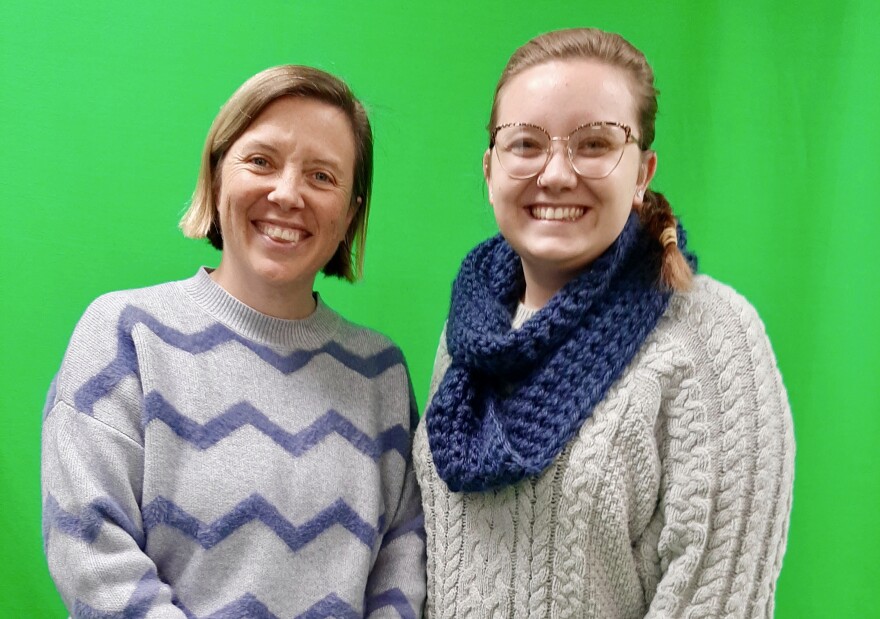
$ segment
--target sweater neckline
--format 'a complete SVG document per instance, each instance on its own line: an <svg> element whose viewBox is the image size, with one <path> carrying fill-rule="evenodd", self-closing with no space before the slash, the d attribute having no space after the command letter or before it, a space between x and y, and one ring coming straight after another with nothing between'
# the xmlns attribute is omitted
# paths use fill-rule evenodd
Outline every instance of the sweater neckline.
<svg viewBox="0 0 880 619"><path fill-rule="evenodd" d="M520 329L525 323L540 312L540 308L530 308L524 305L521 300L517 305L517 306L512 319L512 329Z"/></svg>
<svg viewBox="0 0 880 619"><path fill-rule="evenodd" d="M302 346L317 347L327 342L337 333L340 323L341 317L322 301L321 296L316 293L316 310L304 319L282 319L267 315L249 306L233 296L211 278L210 273L213 269L202 266L194 276L181 282L185 293L202 309L224 325L248 339L274 347L289 348Z"/></svg>

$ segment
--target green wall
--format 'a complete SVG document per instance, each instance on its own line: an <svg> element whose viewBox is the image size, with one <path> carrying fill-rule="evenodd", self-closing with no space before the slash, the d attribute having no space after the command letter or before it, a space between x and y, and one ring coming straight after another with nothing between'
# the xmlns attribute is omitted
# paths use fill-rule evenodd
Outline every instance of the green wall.
<svg viewBox="0 0 880 619"><path fill-rule="evenodd" d="M798 444L795 497L788 548L777 594L777 618L878 616L869 587L878 577L880 490L880 401L875 386L880 370L877 176L880 135L880 5L872 0L779 2L586 2L488 1L404 3L315 1L61 2L6 0L0 8L0 222L0 409L3 441L0 450L0 617L66 617L49 578L40 546L39 433L43 398L77 319L91 299L104 292L188 277L201 264L215 265L219 256L204 244L182 238L175 226L192 190L203 137L220 105L243 79L270 65L292 62L316 65L347 78L371 111L377 138L376 182L364 280L356 286L324 281L318 285L330 304L351 318L387 333L403 346L423 407L435 345L446 312L450 282L466 250L495 231L482 183L480 164L493 85L510 51L540 31L589 24L620 32L645 51L655 68L661 94L658 127L659 174L653 186L665 192L688 228L703 270L739 289L753 302L766 322L792 403Z"/></svg>

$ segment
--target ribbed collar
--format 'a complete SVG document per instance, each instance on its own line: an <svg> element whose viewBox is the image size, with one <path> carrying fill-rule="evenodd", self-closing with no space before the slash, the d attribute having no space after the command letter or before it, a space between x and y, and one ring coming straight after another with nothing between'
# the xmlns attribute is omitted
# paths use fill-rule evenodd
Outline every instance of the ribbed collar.
<svg viewBox="0 0 880 619"><path fill-rule="evenodd" d="M521 301L517 306L512 319L512 329L518 329L530 319L534 316L539 313L540 309L534 309L526 307Z"/></svg>
<svg viewBox="0 0 880 619"><path fill-rule="evenodd" d="M180 282L186 294L203 310L232 330L249 339L270 346L284 348L304 347L309 348L318 347L335 337L343 319L321 300L320 296L316 294L317 306L314 312L306 318L294 320L281 319L264 314L252 308L231 295L211 278L209 268L203 267L191 278Z"/></svg>

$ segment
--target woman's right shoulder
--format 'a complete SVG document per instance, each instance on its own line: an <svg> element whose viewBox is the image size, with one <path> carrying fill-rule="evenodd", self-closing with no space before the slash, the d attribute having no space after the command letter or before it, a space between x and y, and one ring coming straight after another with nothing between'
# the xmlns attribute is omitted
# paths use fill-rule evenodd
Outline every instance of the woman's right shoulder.
<svg viewBox="0 0 880 619"><path fill-rule="evenodd" d="M128 308L136 308L147 312L167 306L169 302L178 292L179 282L168 282L147 287L107 292L97 297L88 305L79 321L77 328L84 324L115 324Z"/></svg>
<svg viewBox="0 0 880 619"><path fill-rule="evenodd" d="M61 374L63 376L65 368L74 365L91 365L92 360L107 363L117 354L120 340L129 337L136 325L161 312L163 308L179 306L175 281L143 288L115 291L102 294L91 302L78 320L72 332L62 361Z"/></svg>

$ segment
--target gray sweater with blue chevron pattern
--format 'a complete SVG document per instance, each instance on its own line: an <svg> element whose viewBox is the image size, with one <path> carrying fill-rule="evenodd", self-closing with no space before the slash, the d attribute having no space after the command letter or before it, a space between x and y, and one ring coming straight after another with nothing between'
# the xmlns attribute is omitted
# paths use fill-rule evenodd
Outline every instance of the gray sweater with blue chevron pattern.
<svg viewBox="0 0 880 619"><path fill-rule="evenodd" d="M397 617L420 617L425 594L425 544L420 499L411 464L411 436L418 419L403 355L387 338L349 323L319 300L316 312L305 320L287 321L262 315L231 297L201 269L191 280L106 295L93 302L77 326L47 402L42 437L43 540L52 575L72 617L216 618Z"/></svg>

